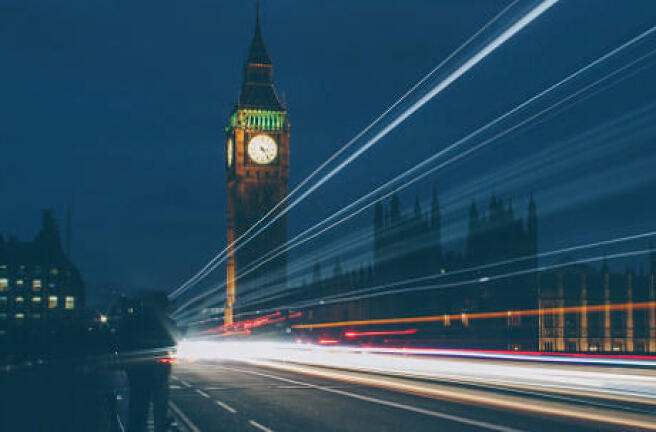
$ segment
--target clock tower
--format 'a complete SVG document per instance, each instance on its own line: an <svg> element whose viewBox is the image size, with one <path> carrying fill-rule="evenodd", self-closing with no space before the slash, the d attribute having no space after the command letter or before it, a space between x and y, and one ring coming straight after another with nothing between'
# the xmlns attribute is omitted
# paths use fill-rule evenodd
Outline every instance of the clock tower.
<svg viewBox="0 0 656 432"><path fill-rule="evenodd" d="M277 96L273 82L273 65L264 45L261 30L258 4L255 32L244 68L243 82L237 103L228 121L225 141L227 190L228 194L227 219L227 232L228 254L226 278L226 297L224 313L224 324L233 324L235 308L238 307L237 296L274 284L284 283L286 279L286 255L282 255L242 277L243 272L256 260L287 241L287 229L286 216L282 217L247 244L230 246L236 240L286 196L289 167L289 126L286 109Z"/></svg>

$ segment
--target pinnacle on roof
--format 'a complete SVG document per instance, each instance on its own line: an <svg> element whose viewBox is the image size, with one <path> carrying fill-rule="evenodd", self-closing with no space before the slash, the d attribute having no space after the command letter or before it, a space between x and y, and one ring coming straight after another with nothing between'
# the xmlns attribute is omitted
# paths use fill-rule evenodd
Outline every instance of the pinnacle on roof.
<svg viewBox="0 0 656 432"><path fill-rule="evenodd" d="M252 41L251 46L247 60L247 63L268 64L272 64L271 59L268 54L265 47L262 35L260 21L260 5L259 0L257 4L255 33Z"/></svg>
<svg viewBox="0 0 656 432"><path fill-rule="evenodd" d="M238 109L262 109L284 111L285 107L279 100L274 88L273 81L273 68L271 59L265 49L262 35L260 22L259 1L257 7L255 33L251 45L250 51L244 66L244 80L239 98L238 105Z"/></svg>

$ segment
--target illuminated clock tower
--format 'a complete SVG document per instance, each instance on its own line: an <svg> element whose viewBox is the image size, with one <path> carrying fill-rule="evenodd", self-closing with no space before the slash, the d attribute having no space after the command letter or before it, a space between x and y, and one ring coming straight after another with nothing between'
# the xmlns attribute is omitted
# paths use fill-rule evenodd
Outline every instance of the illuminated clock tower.
<svg viewBox="0 0 656 432"><path fill-rule="evenodd" d="M238 101L228 121L225 144L226 158L226 172L228 195L227 218L227 242L229 246L286 196L289 167L289 126L286 109L277 96L273 82L273 67L262 38L258 5L255 32L248 57L245 63L243 81ZM282 255L242 277L252 263L287 240L287 217L283 216L250 242L243 246L228 247L226 298L224 317L225 324L232 324L237 301L237 297L265 286L286 282L286 256Z"/></svg>

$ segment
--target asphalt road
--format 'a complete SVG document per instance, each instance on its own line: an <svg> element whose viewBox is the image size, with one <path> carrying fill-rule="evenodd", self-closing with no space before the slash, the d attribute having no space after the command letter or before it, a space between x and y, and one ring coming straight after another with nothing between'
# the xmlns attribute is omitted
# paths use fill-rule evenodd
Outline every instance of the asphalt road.
<svg viewBox="0 0 656 432"><path fill-rule="evenodd" d="M338 381L302 374L239 363L219 362L196 362L189 364L179 364L174 367L171 382L171 408L186 429L192 431L341 431L472 431L476 430L507 431L559 431L614 430L600 425L567 420L538 414L530 414L469 404L463 404ZM542 396L533 394L528 396L534 401Z"/></svg>

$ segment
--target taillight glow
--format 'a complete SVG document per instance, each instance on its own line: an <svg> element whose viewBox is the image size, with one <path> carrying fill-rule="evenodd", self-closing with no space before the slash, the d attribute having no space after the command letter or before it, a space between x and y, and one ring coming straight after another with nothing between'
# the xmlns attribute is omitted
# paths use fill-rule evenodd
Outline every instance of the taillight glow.
<svg viewBox="0 0 656 432"><path fill-rule="evenodd" d="M409 335L417 333L418 329L407 329L405 330L399 330L377 331L358 331L350 330L345 332L344 335L347 338L356 338L374 336L379 336L402 335Z"/></svg>

